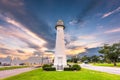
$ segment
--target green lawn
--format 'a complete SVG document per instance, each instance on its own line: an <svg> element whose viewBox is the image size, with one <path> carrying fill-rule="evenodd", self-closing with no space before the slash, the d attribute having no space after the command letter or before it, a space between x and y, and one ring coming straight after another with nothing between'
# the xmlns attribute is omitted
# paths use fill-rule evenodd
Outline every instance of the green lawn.
<svg viewBox="0 0 120 80"><path fill-rule="evenodd" d="M99 66L104 66L109 67L113 67L115 66L111 63L112 64L104 63L96 63L92 65ZM120 67L120 62L119 64L118 62L116 67Z"/></svg>
<svg viewBox="0 0 120 80"><path fill-rule="evenodd" d="M12 66L10 67L4 67L0 68L0 71L4 70L8 70L20 68L25 68L29 66Z"/></svg>
<svg viewBox="0 0 120 80"><path fill-rule="evenodd" d="M43 71L40 69L36 69L38 70L29 71L31 72L26 72L16 76L10 77L3 80L120 80L120 75L117 75L105 73L91 70L83 69L80 71L60 71L62 72L54 71Z"/></svg>

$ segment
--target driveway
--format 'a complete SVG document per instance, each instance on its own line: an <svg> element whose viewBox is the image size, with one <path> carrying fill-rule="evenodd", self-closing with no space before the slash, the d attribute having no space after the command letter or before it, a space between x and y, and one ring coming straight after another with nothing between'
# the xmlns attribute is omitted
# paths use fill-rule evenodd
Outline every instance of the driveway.
<svg viewBox="0 0 120 80"><path fill-rule="evenodd" d="M80 66L84 68L98 71L105 72L113 74L117 74L120 75L120 68L114 67L107 67L99 66L95 66L87 64L80 64Z"/></svg>

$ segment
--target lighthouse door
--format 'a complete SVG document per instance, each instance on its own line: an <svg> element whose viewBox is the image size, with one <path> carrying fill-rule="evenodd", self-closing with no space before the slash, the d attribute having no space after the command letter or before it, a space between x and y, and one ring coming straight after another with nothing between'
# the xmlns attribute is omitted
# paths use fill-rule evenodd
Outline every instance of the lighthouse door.
<svg viewBox="0 0 120 80"><path fill-rule="evenodd" d="M63 63L62 59L64 59L62 57L58 57L58 61L57 70L63 70L63 66L62 61Z"/></svg>

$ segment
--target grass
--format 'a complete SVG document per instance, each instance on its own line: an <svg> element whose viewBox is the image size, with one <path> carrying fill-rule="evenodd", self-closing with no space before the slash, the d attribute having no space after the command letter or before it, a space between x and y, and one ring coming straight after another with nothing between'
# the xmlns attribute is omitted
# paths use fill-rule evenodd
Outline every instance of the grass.
<svg viewBox="0 0 120 80"><path fill-rule="evenodd" d="M7 70L17 69L20 68L25 68L29 66L11 66L9 67L4 67L0 68L0 71Z"/></svg>
<svg viewBox="0 0 120 80"><path fill-rule="evenodd" d="M91 70L83 69L80 71L60 71L62 72L54 71L42 71L41 69L37 69L29 72L22 73L22 74L11 77L4 79L2 80L114 80L112 79L116 80L120 80L120 75L117 75L105 73Z"/></svg>
<svg viewBox="0 0 120 80"><path fill-rule="evenodd" d="M92 65L99 66L111 67L120 67L120 63L117 63L117 66L113 66L115 65L112 63L111 64L105 63L96 63Z"/></svg>

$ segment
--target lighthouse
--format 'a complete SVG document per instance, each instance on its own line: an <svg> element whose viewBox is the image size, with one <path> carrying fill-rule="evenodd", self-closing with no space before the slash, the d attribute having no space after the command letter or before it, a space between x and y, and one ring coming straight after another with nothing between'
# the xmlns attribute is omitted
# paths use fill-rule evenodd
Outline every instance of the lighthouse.
<svg viewBox="0 0 120 80"><path fill-rule="evenodd" d="M56 31L56 39L55 52L54 65L56 68L56 70L61 71L63 70L65 66L67 66L66 56L65 52L65 48L64 35L64 28L65 30L64 22L62 20L58 20L58 21L55 27Z"/></svg>

